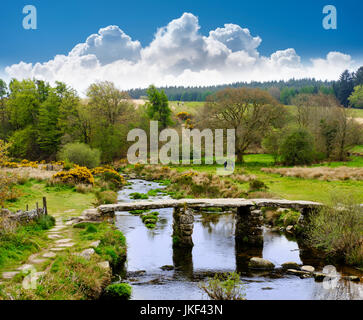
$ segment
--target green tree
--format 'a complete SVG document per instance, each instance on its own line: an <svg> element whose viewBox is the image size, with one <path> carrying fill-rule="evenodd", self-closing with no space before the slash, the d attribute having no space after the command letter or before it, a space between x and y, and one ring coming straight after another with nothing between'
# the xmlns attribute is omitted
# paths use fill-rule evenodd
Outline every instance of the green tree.
<svg viewBox="0 0 363 320"><path fill-rule="evenodd" d="M333 86L335 94L340 103L345 107L348 107L349 103L348 99L352 92L353 92L354 86L354 79L352 74L347 70L345 70L341 75L338 81Z"/></svg>
<svg viewBox="0 0 363 320"><path fill-rule="evenodd" d="M284 138L280 147L280 154L282 162L286 165L307 165L312 163L314 159L314 141L312 136L307 130L302 128L299 128L294 130Z"/></svg>
<svg viewBox="0 0 363 320"><path fill-rule="evenodd" d="M165 129L169 125L172 123L171 118L171 111L168 104L168 99L164 91L159 92L154 85L152 85L148 88L147 93L149 101L148 100L146 112L150 119L159 121L161 125L161 129Z"/></svg>
<svg viewBox="0 0 363 320"><path fill-rule="evenodd" d="M38 130L38 137L37 141L39 146L43 153L42 158L55 158L56 153L60 144L61 132L58 126L59 111L59 107L61 102L60 98L54 93L52 91L41 105L39 109L38 124L37 126Z"/></svg>
<svg viewBox="0 0 363 320"><path fill-rule="evenodd" d="M350 104L355 107L359 108L363 108L363 85L357 85L354 89L353 93L350 95L349 100Z"/></svg>

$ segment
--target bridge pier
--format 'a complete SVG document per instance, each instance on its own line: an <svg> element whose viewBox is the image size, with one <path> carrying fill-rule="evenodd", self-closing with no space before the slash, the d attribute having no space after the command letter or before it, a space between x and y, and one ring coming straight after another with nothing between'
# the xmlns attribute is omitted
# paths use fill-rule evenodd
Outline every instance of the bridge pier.
<svg viewBox="0 0 363 320"><path fill-rule="evenodd" d="M190 248L194 246L192 238L193 231L194 225L194 217L191 209L186 207L182 208L175 207L173 213L173 247L183 247Z"/></svg>
<svg viewBox="0 0 363 320"><path fill-rule="evenodd" d="M239 245L243 245L255 247L262 247L263 245L262 223L261 214L256 210L251 210L251 206L242 206L237 209L236 225L235 236L236 242Z"/></svg>

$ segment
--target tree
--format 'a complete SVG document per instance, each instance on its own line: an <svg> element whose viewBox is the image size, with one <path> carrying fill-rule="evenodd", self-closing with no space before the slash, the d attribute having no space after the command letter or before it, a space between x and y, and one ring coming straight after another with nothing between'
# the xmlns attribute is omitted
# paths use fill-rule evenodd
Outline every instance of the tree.
<svg viewBox="0 0 363 320"><path fill-rule="evenodd" d="M294 130L283 139L280 149L280 153L282 161L286 165L304 165L311 164L314 159L314 147L313 138L309 132L305 129L299 128Z"/></svg>
<svg viewBox="0 0 363 320"><path fill-rule="evenodd" d="M268 92L260 89L252 89L244 88L232 89L228 88L220 91L209 97L204 107L199 114L199 125L201 124L205 127L211 128L212 127L216 128L235 129L236 134L235 147L236 145L237 162L243 162L243 156L245 152L253 143L258 142L267 134L269 129L274 126L278 119L284 115L286 111Z"/></svg>
<svg viewBox="0 0 363 320"><path fill-rule="evenodd" d="M60 143L61 133L58 125L59 111L59 107L62 100L57 96L55 92L51 92L46 99L41 105L39 109L38 122L37 129L38 127L38 137L37 141L41 150L44 154L42 158L52 158L54 159Z"/></svg>
<svg viewBox="0 0 363 320"><path fill-rule="evenodd" d="M353 76L354 80L354 84L355 86L362 85L363 85L363 66L361 66L354 74Z"/></svg>
<svg viewBox="0 0 363 320"><path fill-rule="evenodd" d="M333 86L335 94L340 103L345 107L348 107L349 103L348 99L352 92L353 92L354 86L354 79L352 74L347 70L345 70L341 75L338 81Z"/></svg>
<svg viewBox="0 0 363 320"><path fill-rule="evenodd" d="M350 104L355 107L359 108L363 108L363 85L357 85L354 89L353 93L350 95L349 100Z"/></svg>
<svg viewBox="0 0 363 320"><path fill-rule="evenodd" d="M112 82L104 81L106 82L101 82L90 85L87 91L87 96L89 99L89 103L92 108L93 114L98 117L98 120L103 122L103 125L114 125L120 121L126 120L125 116L128 115L131 107L129 95L125 92L118 90Z"/></svg>
<svg viewBox="0 0 363 320"><path fill-rule="evenodd" d="M159 121L161 125L161 129L164 129L172 123L171 118L171 111L168 105L168 99L164 91L159 92L153 84L147 89L148 100L147 107L146 111L150 119Z"/></svg>

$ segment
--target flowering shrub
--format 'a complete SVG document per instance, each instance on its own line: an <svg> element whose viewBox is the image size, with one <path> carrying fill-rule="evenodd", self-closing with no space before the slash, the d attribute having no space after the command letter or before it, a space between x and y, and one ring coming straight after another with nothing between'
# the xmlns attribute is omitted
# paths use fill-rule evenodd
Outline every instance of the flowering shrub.
<svg viewBox="0 0 363 320"><path fill-rule="evenodd" d="M74 168L68 171L61 171L55 174L53 177L54 180L69 184L91 184L93 185L95 181L93 176L90 170L85 167L75 166Z"/></svg>
<svg viewBox="0 0 363 320"><path fill-rule="evenodd" d="M0 167L13 168L17 168L19 167L17 163L13 162L6 161L1 163L0 162Z"/></svg>
<svg viewBox="0 0 363 320"><path fill-rule="evenodd" d="M126 181L123 176L121 176L118 172L113 169L104 167L99 167L92 169L91 172L93 175L98 176L103 180L107 182L111 182L117 188L119 188L125 185L126 185Z"/></svg>
<svg viewBox="0 0 363 320"><path fill-rule="evenodd" d="M181 120L185 121L186 120L191 118L191 115L187 112L179 112L176 116Z"/></svg>

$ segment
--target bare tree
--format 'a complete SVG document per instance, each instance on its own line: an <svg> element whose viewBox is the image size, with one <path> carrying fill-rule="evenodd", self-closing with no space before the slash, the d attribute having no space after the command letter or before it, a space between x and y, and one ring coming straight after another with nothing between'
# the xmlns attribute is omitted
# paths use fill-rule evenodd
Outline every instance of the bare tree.
<svg viewBox="0 0 363 320"><path fill-rule="evenodd" d="M272 126L279 126L286 110L266 91L260 89L238 88L239 89L226 88L209 97L204 107L198 115L198 126L226 129L235 129L236 133L236 146L237 162L243 162L243 156L246 150L254 143L261 140Z"/></svg>

